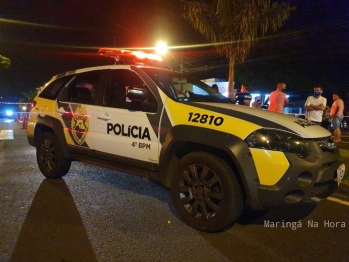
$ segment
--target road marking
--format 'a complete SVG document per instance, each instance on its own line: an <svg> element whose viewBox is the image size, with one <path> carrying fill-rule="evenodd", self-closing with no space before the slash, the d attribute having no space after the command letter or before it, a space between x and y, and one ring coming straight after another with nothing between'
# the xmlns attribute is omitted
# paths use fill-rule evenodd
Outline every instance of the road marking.
<svg viewBox="0 0 349 262"><path fill-rule="evenodd" d="M13 132L13 130L0 130L0 140L5 140L14 139Z"/></svg>
<svg viewBox="0 0 349 262"><path fill-rule="evenodd" d="M344 205L349 206L349 202L344 200L339 199L331 197L326 198L331 201L339 203Z"/></svg>

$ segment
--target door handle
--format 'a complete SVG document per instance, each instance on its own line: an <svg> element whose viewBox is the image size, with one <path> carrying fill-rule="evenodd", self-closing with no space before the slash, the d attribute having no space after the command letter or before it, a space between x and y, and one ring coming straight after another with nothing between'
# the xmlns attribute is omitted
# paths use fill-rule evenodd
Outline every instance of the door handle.
<svg viewBox="0 0 349 262"><path fill-rule="evenodd" d="M62 115L67 112L65 110L63 107L60 107L56 112L61 115Z"/></svg>
<svg viewBox="0 0 349 262"><path fill-rule="evenodd" d="M97 116L97 119L104 121L107 121L111 119L111 117L106 113L103 114L99 116Z"/></svg>

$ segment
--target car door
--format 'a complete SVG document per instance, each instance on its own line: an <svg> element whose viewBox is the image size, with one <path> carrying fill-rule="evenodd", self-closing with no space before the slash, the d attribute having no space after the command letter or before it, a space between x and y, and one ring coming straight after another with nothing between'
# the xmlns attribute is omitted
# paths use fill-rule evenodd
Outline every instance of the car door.
<svg viewBox="0 0 349 262"><path fill-rule="evenodd" d="M152 126L153 121L149 121L149 116L155 116L158 109L156 99L152 92L148 89L148 98L146 103L139 103L136 101L130 101L126 95L127 88L138 86L141 88L148 88L143 80L133 71L129 69L113 69L110 72L106 86L105 94L104 107L96 108L95 115L97 119L95 129L98 134L99 140L95 147L99 152L112 156L113 161L124 164L142 166L148 168L158 162L158 138L155 130L158 130ZM158 125L158 119L154 122Z"/></svg>
<svg viewBox="0 0 349 262"><path fill-rule="evenodd" d="M106 70L92 70L94 71L83 72L76 75L61 92L57 100L57 117L59 117L63 126L64 135L68 145L71 145L70 151L73 151L77 147L86 151L89 149L95 149L95 145L98 138L95 127L97 118L95 114L96 108L100 105L102 97L100 90L103 90L103 77ZM75 151L78 153L82 151Z"/></svg>

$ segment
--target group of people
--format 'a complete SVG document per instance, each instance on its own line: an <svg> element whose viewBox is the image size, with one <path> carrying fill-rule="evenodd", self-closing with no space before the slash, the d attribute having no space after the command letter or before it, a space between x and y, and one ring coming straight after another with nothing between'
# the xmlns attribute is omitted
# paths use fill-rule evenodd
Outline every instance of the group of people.
<svg viewBox="0 0 349 262"><path fill-rule="evenodd" d="M308 120L314 123L322 126L327 129L328 129L331 123L333 127L334 133L333 132L334 138L334 143L338 143L341 142L341 131L340 126L342 121L344 117L343 115L344 111L344 101L340 98L338 93L333 93L332 97L333 101L331 108L327 105L327 99L322 96L323 90L322 86L315 86L313 95L308 97L305 103L306 114L305 117Z"/></svg>
<svg viewBox="0 0 349 262"><path fill-rule="evenodd" d="M269 99L269 105L268 110L270 111L282 113L284 105L288 104L288 99L285 93L286 88L286 84L284 83L279 83L277 86L276 90L270 94ZM247 84L243 84L242 83L240 92L236 92L234 95L235 99L235 103L241 105L250 106L258 108L262 107L261 101L261 97L256 97L255 100L251 103L252 99L252 95L248 92L249 87Z"/></svg>
<svg viewBox="0 0 349 262"><path fill-rule="evenodd" d="M333 103L331 107L327 106L327 99L322 96L323 88L318 85L314 87L314 93L312 96L308 96L304 106L306 111L305 118L306 119L327 129L328 129L331 123L334 130L334 143L338 143L341 142L341 131L340 126L343 119L344 103L337 93L333 93L332 97L333 99ZM289 103L286 93L286 84L281 82L277 84L276 90L270 93L268 111L280 113L283 113L283 107ZM234 94L236 104L255 107L262 107L260 97L256 97L255 101L251 105L252 95L248 92L249 86L245 84L241 84L241 91Z"/></svg>
<svg viewBox="0 0 349 262"><path fill-rule="evenodd" d="M286 84L284 83L279 83L277 86L276 90L271 93L269 97L269 105L268 110L271 111L281 113L283 112L283 107L289 103L288 99L285 93L286 88ZM241 91L234 94L236 104L255 107L259 108L262 107L261 101L261 97L256 97L252 104L251 105L252 95L248 92L249 86L246 84L242 84L241 87Z"/></svg>

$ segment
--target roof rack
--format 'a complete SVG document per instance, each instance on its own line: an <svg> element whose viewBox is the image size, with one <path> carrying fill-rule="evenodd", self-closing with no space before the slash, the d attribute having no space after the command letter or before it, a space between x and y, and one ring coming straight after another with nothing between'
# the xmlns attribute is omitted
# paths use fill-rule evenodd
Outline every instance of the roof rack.
<svg viewBox="0 0 349 262"><path fill-rule="evenodd" d="M114 59L115 59L115 64L130 64L143 65L160 66L163 61L162 57L158 55L141 51L133 51L114 48L100 48L98 52L99 55L110 57Z"/></svg>

